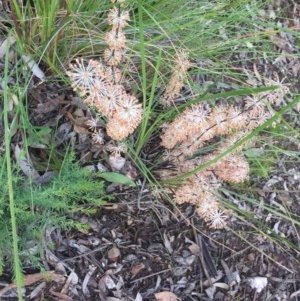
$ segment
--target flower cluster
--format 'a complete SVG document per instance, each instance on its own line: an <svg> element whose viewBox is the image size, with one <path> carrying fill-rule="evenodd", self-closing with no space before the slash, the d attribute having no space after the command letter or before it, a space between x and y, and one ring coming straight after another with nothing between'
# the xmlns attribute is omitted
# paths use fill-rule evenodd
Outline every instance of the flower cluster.
<svg viewBox="0 0 300 301"><path fill-rule="evenodd" d="M188 60L188 56L186 52L182 51L177 53L177 56L175 60L175 64L173 68L171 77L167 85L164 93L160 101L164 106L168 107L173 106L174 102L174 99L179 96L180 92L180 91L184 85L184 81L188 69L191 65L190 61Z"/></svg>
<svg viewBox="0 0 300 301"><path fill-rule="evenodd" d="M268 98L247 97L241 107L234 106L220 105L212 108L202 103L193 105L186 109L171 123L164 126L164 131L161 137L161 145L167 149L165 160L172 162L176 167L176 171L173 170L169 173L164 174L164 177L173 177L194 170L199 166L210 162L217 161L202 171L196 173L179 189L175 191L174 195L175 201L179 204L187 202L197 205L196 213L205 220L209 227L214 228L224 228L228 216L226 212L219 209L217 199L217 191L223 181L233 183L240 183L248 179L249 173L249 164L245 158L241 155L241 150L246 145L241 145L231 153L218 160L213 160L218 156L272 116L273 113L269 105L275 102L269 94ZM205 156L200 159L195 156L195 152L211 141L215 136L220 139L218 149L211 154ZM276 94L275 99L281 97Z"/></svg>
<svg viewBox="0 0 300 301"><path fill-rule="evenodd" d="M184 184L180 189L176 190L174 197L175 201L179 204L187 202L196 205L196 212L211 228L220 229L224 227L228 218L226 211L219 209L217 200L216 195L214 190L220 186L221 182L215 178L212 172L205 171L198 173L190 178L189 179L188 183Z"/></svg>
<svg viewBox="0 0 300 301"><path fill-rule="evenodd" d="M121 4L118 6L116 6L109 10L107 20L109 25L113 26L110 31L106 33L105 38L106 43L108 44L108 48L104 52L104 60L107 65L112 67L112 70L121 63L123 56L123 51L126 41L126 37L122 29L127 25L130 20L129 12L126 10L122 10ZM125 1L112 1L112 3L121 3Z"/></svg>
<svg viewBox="0 0 300 301"><path fill-rule="evenodd" d="M171 123L165 126L165 130L161 138L162 140L161 145L168 149L171 149L178 145L183 155L191 155L198 149L214 137L222 135L232 135L244 130L250 131L263 123L272 116L272 112L266 109L264 103L255 97L247 97L245 105L245 110L232 106L227 106L223 105L217 106L211 109L204 106L202 103L194 105L188 108Z"/></svg>
<svg viewBox="0 0 300 301"><path fill-rule="evenodd" d="M105 40L109 47L104 52L104 62L92 60L76 59L74 63L70 65L70 70L66 72L71 80L73 89L79 92L80 95L85 97L84 101L90 106L96 108L103 116L107 118L107 134L112 138L119 141L128 137L137 127L140 123L142 118L142 108L137 99L132 95L126 92L125 88L120 83L122 74L117 66L122 61L123 55L123 50L126 40L123 30L130 20L129 12L125 10L122 11L121 3L125 1L111 1L119 5L109 10L107 19L112 28L106 35ZM93 142L102 144L104 141L104 134L100 131L96 131L96 127L93 127ZM92 121L88 124L91 129Z"/></svg>

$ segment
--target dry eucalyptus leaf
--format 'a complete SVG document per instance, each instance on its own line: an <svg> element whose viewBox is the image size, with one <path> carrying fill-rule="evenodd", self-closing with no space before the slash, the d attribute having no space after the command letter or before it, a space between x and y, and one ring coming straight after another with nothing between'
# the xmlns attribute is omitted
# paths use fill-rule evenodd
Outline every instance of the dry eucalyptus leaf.
<svg viewBox="0 0 300 301"><path fill-rule="evenodd" d="M59 263L55 263L55 271L60 274L62 275L66 275L67 274L66 271L64 264L61 262L57 262ZM53 264L52 261L51 264Z"/></svg>
<svg viewBox="0 0 300 301"><path fill-rule="evenodd" d="M171 244L174 240L174 236L170 236L166 234L166 232L163 233L164 240L164 244L169 253L171 254L173 253L173 249Z"/></svg>
<svg viewBox="0 0 300 301"><path fill-rule="evenodd" d="M33 274L29 274L25 276L24 277L24 286L29 286L34 284L35 283L45 279L49 280L54 281L61 284L64 283L65 279L65 277L59 274L58 274L54 271L45 271L47 272ZM16 289L17 285L14 283L12 283L0 290L0 297L4 296L5 293L13 289ZM1 297L0 299L1 301Z"/></svg>
<svg viewBox="0 0 300 301"><path fill-rule="evenodd" d="M74 127L74 131L79 134L89 134L89 132L86 128L75 124Z"/></svg>
<svg viewBox="0 0 300 301"><path fill-rule="evenodd" d="M108 258L113 262L117 261L118 257L120 256L120 252L119 248L118 248L114 246L114 247L111 248L108 252Z"/></svg>
<svg viewBox="0 0 300 301"><path fill-rule="evenodd" d="M191 256L184 257L180 256L174 257L174 260L178 263L182 265L189 266L195 261L196 257L195 255L189 255Z"/></svg>
<svg viewBox="0 0 300 301"><path fill-rule="evenodd" d="M57 134L57 139L56 146L58 146L62 143L66 141L71 134L72 126L69 122L66 122L62 124L58 127Z"/></svg>
<svg viewBox="0 0 300 301"><path fill-rule="evenodd" d="M42 80L46 77L45 76L44 72L40 69L38 65L33 59L30 55L22 55L22 57L23 61L24 61L35 76Z"/></svg>
<svg viewBox="0 0 300 301"><path fill-rule="evenodd" d="M124 280L122 276L119 276L118 279L116 286L116 292L113 294L117 297L121 297L121 290L124 286L125 282L124 284Z"/></svg>
<svg viewBox="0 0 300 301"><path fill-rule="evenodd" d="M190 268L184 267L175 267L173 270L173 272L174 276L178 277L181 276L186 275L188 270L190 270Z"/></svg>
<svg viewBox="0 0 300 301"><path fill-rule="evenodd" d="M216 291L216 287L214 285L210 287L209 286L206 290L205 288L205 291L210 300L213 300L214 299L214 295Z"/></svg>
<svg viewBox="0 0 300 301"><path fill-rule="evenodd" d="M14 152L18 163L21 169L25 175L31 178L35 181L37 181L38 180L40 176L38 172L36 171L32 165L30 158L23 153L18 145L15 145Z"/></svg>
<svg viewBox="0 0 300 301"><path fill-rule="evenodd" d="M41 103L40 102L34 110L34 112L38 113L39 114L46 114L51 112L57 109L59 105L59 103L58 99L51 99L51 101L48 101Z"/></svg>
<svg viewBox="0 0 300 301"><path fill-rule="evenodd" d="M136 301L143 301L143 299L140 293L138 292L135 299L133 300Z"/></svg>
<svg viewBox="0 0 300 301"><path fill-rule="evenodd" d="M127 160L118 154L113 154L109 156L109 163L113 171L117 171L121 170L124 166L126 161Z"/></svg>
<svg viewBox="0 0 300 301"><path fill-rule="evenodd" d="M13 37L7 38L1 42L0 47L0 58L1 60L4 56L6 52L8 42L10 44L9 47L13 45L14 44L16 40L15 37L11 36Z"/></svg>
<svg viewBox="0 0 300 301"><path fill-rule="evenodd" d="M200 249L199 245L195 244L197 243L193 243L188 247L192 254L198 256L200 253Z"/></svg>
<svg viewBox="0 0 300 301"><path fill-rule="evenodd" d="M47 149L47 145L45 144L35 142L32 142L28 143L28 147L29 146L33 148L40 149Z"/></svg>
<svg viewBox="0 0 300 301"><path fill-rule="evenodd" d="M155 294L155 297L157 301L177 301L177 297L174 293L170 292L160 292Z"/></svg>
<svg viewBox="0 0 300 301"><path fill-rule="evenodd" d="M124 166L124 171L123 173L130 179L134 181L137 179L138 175L137 169L132 165L130 161L127 161Z"/></svg>
<svg viewBox="0 0 300 301"><path fill-rule="evenodd" d="M73 299L67 295L62 293L56 292L52 289L49 290L49 291L51 295L53 295L59 298L59 300L64 301L73 301Z"/></svg>
<svg viewBox="0 0 300 301"><path fill-rule="evenodd" d="M211 277L210 280L205 280L203 283L204 286L208 286L211 284L209 283L214 283L221 279L224 275L222 271L217 271L217 276L215 277Z"/></svg>
<svg viewBox="0 0 300 301"><path fill-rule="evenodd" d="M240 276L239 271L236 271L232 273L232 280L230 284L229 282L230 286L232 286L238 284L242 281L241 280Z"/></svg>
<svg viewBox="0 0 300 301"><path fill-rule="evenodd" d="M112 278L108 275L106 275L105 278L105 284L107 289L112 290L116 288L116 285Z"/></svg>
<svg viewBox="0 0 300 301"><path fill-rule="evenodd" d="M138 264L137 264L132 267L131 272L131 276L132 274L131 278L133 278L141 271L145 268L145 265L142 263Z"/></svg>
<svg viewBox="0 0 300 301"><path fill-rule="evenodd" d="M16 107L18 105L19 101L17 95L16 95L12 93L11 94L10 92L8 101L7 110L8 112L12 112L14 107Z"/></svg>
<svg viewBox="0 0 300 301"><path fill-rule="evenodd" d="M300 290L298 290L294 292L290 295L290 300L291 300L299 295L300 295Z"/></svg>
<svg viewBox="0 0 300 301"><path fill-rule="evenodd" d="M78 282L78 275L74 272L72 271L68 277L62 289L61 288L61 293L63 294L67 294L69 289L71 286L75 286Z"/></svg>
<svg viewBox="0 0 300 301"><path fill-rule="evenodd" d="M266 277L264 277L256 276L258 277L248 278L247 281L251 288L257 290L255 291L259 293L267 286L268 282L268 281Z"/></svg>
<svg viewBox="0 0 300 301"><path fill-rule="evenodd" d="M56 174L56 172L54 171L48 171L50 172L46 172L36 180L36 183L39 184L45 184L49 182L50 182L50 181Z"/></svg>
<svg viewBox="0 0 300 301"><path fill-rule="evenodd" d="M104 300L106 300L107 292L106 281L106 277L109 277L105 275L101 278L100 279L98 283L99 296L101 301Z"/></svg>
<svg viewBox="0 0 300 301"><path fill-rule="evenodd" d="M31 292L30 297L31 300L35 298L40 295L42 295L42 293L46 286L46 282L44 281L42 282Z"/></svg>
<svg viewBox="0 0 300 301"><path fill-rule="evenodd" d="M217 282L213 284L215 287L221 288L225 290L229 290L230 288L230 286L228 284L219 282Z"/></svg>
<svg viewBox="0 0 300 301"><path fill-rule="evenodd" d="M69 276L68 279L70 279L70 284L74 286L74 285L78 284L78 279L79 281L78 275L74 272L72 271Z"/></svg>

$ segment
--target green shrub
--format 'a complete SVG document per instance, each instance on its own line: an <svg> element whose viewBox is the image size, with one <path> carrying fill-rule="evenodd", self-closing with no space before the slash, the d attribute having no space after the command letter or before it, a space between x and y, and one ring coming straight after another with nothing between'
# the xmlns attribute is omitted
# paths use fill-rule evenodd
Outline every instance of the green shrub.
<svg viewBox="0 0 300 301"><path fill-rule="evenodd" d="M59 173L54 176L49 183L41 185L30 183L27 178L20 177L16 167L14 169L13 185L15 202L15 211L19 241L19 250L22 255L22 261L28 261L27 257L31 257L30 262L37 262L34 257L39 256L40 248L44 240L42 239L44 232L47 227L58 227L64 230L76 227L81 229L87 227L71 218L77 212L88 214L95 212L98 206L103 205L111 197L105 195L104 182L98 178L89 171L80 167L74 159L74 155L68 155L65 159ZM2 267L5 257L8 261L12 259L12 247L9 206L7 181L7 177L3 167L0 177L1 184L0 189L0 261ZM34 255L28 250L34 247ZM0 166L4 166L2 157Z"/></svg>

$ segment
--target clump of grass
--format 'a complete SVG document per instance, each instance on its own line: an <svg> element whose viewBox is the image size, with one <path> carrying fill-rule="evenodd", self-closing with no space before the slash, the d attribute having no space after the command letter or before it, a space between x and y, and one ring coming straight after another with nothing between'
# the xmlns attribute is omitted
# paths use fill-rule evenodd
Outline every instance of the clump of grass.
<svg viewBox="0 0 300 301"><path fill-rule="evenodd" d="M65 1L63 0L47 2L39 0L34 2L28 1L24 2L16 1L10 1L12 13L11 25L13 26L20 51L24 54L34 54L36 60L43 61L49 74L61 74L61 66L72 57L77 56L82 52L91 55L103 46L95 41L97 36L101 36L101 29L107 26L102 20L103 12L108 9L109 5L107 1L100 0L94 1ZM91 44L92 38L96 43Z"/></svg>

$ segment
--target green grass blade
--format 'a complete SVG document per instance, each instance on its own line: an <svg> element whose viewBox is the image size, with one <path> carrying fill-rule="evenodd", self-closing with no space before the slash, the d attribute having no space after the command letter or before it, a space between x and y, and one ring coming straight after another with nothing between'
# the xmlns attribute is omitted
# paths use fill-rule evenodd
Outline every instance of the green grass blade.
<svg viewBox="0 0 300 301"><path fill-rule="evenodd" d="M17 287L18 296L18 300L21 301L23 300L22 293L23 278L21 270L20 263L18 247L17 222L16 218L14 197L12 168L10 151L10 140L11 142L10 127L8 117L8 88L7 84L4 84L3 87L4 112L3 117L4 122L5 142L5 156L6 160L7 174L9 201L10 214L11 224L12 237L13 241L13 250L14 270ZM4 83L8 83L8 56L10 43L7 43L6 50L4 72ZM11 40L11 35L9 35L7 40Z"/></svg>
<svg viewBox="0 0 300 301"><path fill-rule="evenodd" d="M135 150L136 154L138 155L145 144L147 140L150 136L152 132L148 130L149 121L152 116L153 110L153 104L155 97L155 91L157 86L159 71L159 69L161 61L161 53L160 51L155 68L155 72L153 77L152 80L151 89L150 93L149 100L144 108L143 120L142 121L140 128L139 135Z"/></svg>

